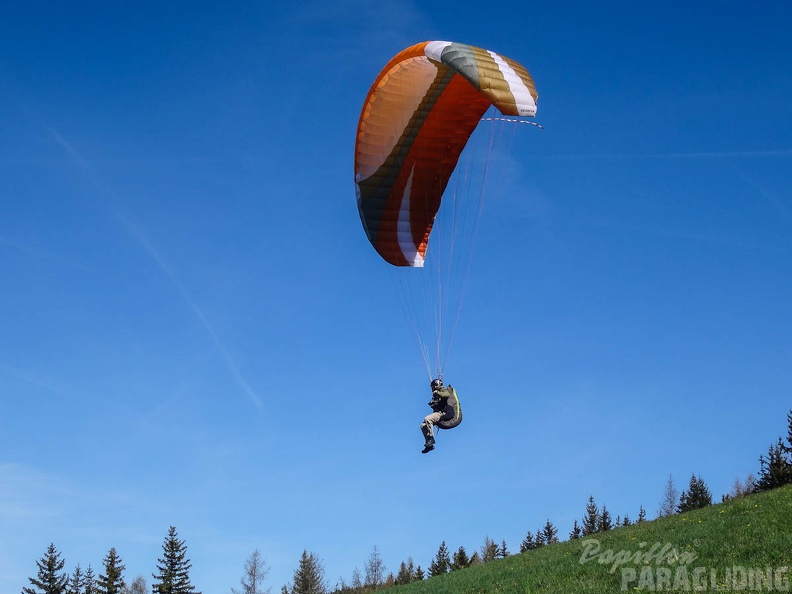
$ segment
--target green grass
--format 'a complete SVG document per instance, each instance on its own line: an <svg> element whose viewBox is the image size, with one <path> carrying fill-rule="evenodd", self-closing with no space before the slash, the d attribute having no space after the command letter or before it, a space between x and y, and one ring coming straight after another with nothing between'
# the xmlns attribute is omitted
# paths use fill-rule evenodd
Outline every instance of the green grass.
<svg viewBox="0 0 792 594"><path fill-rule="evenodd" d="M660 591L701 591L723 591L792 590L792 486L665 518L620 528L581 539L568 541L388 590L396 594L507 594L550 593L555 594ZM756 570L766 571L769 567L771 581L757 584ZM593 537L599 543L599 555L594 555Z"/></svg>

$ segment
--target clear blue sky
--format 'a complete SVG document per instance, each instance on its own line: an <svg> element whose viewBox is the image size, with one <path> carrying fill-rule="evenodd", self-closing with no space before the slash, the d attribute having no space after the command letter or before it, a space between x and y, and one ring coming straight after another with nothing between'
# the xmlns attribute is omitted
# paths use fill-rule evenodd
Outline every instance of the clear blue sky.
<svg viewBox="0 0 792 594"><path fill-rule="evenodd" d="M654 518L668 474L683 488L692 473L701 474L718 502L736 478L758 470L758 457L784 430L792 389L792 53L789 48L792 8L785 2L552 2L499 11L479 2L421 3L404 0L309 2L12 2L0 14L0 592L20 592L51 541L61 550L70 571L77 562L98 572L110 546L120 552L128 579L153 573L169 524L187 541L194 584L206 594L222 594L238 584L246 557L257 547L268 562L273 592L289 581L304 548L323 559L328 580L349 579L377 546L390 571L409 556L426 568L441 542L473 552L488 536L516 551L522 538L551 519L565 536L592 494L615 515L636 517L641 504ZM418 422L428 411L426 373L384 266L364 236L355 204L352 163L356 123L368 86L388 59L407 45L435 38L490 48L525 64L537 82L541 131L527 127L515 147L511 183L483 215L467 298L446 373L465 401L465 422L440 436L438 451L421 457Z"/></svg>

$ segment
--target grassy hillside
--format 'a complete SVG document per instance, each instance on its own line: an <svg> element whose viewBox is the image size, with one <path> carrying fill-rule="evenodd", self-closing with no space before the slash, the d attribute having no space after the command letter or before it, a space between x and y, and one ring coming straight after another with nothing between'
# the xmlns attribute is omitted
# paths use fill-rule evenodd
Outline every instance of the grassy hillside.
<svg viewBox="0 0 792 594"><path fill-rule="evenodd" d="M657 520L617 529L590 537L560 543L416 583L389 589L395 594L450 594L593 593L657 591L792 591L792 486Z"/></svg>

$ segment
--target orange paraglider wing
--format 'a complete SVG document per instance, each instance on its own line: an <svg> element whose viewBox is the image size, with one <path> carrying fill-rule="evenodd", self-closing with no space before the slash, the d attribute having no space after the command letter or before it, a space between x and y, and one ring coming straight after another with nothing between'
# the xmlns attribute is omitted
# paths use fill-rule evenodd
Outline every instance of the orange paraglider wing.
<svg viewBox="0 0 792 594"><path fill-rule="evenodd" d="M505 115L535 116L537 93L528 71L518 63L488 50L453 42L431 41L417 44L400 52L385 66L374 82L364 103L357 130L354 167L358 208L364 228L372 245L387 262L396 266L423 266L430 233L444 192L461 153L484 113L492 105Z"/></svg>

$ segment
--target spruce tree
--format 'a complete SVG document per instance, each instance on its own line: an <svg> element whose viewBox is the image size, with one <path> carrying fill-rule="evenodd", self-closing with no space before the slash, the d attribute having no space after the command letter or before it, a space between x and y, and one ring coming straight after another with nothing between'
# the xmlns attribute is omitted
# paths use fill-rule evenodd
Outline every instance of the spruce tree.
<svg viewBox="0 0 792 594"><path fill-rule="evenodd" d="M536 541L531 531L529 530L526 535L526 536L521 543L520 548L520 554L537 548Z"/></svg>
<svg viewBox="0 0 792 594"><path fill-rule="evenodd" d="M499 558L505 558L509 556L508 547L507 549L506 541L502 540L498 553Z"/></svg>
<svg viewBox="0 0 792 594"><path fill-rule="evenodd" d="M84 575L83 586L83 594L98 594L98 591L96 581L91 565L90 564L86 570Z"/></svg>
<svg viewBox="0 0 792 594"><path fill-rule="evenodd" d="M28 578L32 587L23 587L22 594L66 594L69 578L68 574L63 572L65 561L61 556L54 544L50 544L44 556L36 562L38 569L36 578Z"/></svg>
<svg viewBox="0 0 792 594"><path fill-rule="evenodd" d="M414 575L413 581L422 581L427 578L426 577L424 570L422 569L420 565L418 565L415 570Z"/></svg>
<svg viewBox="0 0 792 594"><path fill-rule="evenodd" d="M409 583L415 580L416 570L414 562L412 557L408 557L407 564L407 574L409 578Z"/></svg>
<svg viewBox="0 0 792 594"><path fill-rule="evenodd" d="M769 447L767 457L760 456L760 467L759 476L754 485L754 491L758 492L768 490L792 483L792 408L787 414L787 432L786 443L779 437L776 443Z"/></svg>
<svg viewBox="0 0 792 594"><path fill-rule="evenodd" d="M463 569L469 566L470 560L465 550L464 546L460 546L458 550L453 554L453 558L450 569L453 571Z"/></svg>
<svg viewBox="0 0 792 594"><path fill-rule="evenodd" d="M603 532L611 530L613 526L611 516L605 505L603 505L601 512L598 519L597 526L597 532Z"/></svg>
<svg viewBox="0 0 792 594"><path fill-rule="evenodd" d="M637 523L643 523L647 521L646 518L646 512L642 505L641 505L639 509L639 513L637 521Z"/></svg>
<svg viewBox="0 0 792 594"><path fill-rule="evenodd" d="M576 519L575 519L573 523L573 528L569 535L569 539L578 539L582 537L582 530Z"/></svg>
<svg viewBox="0 0 792 594"><path fill-rule="evenodd" d="M187 548L184 540L179 540L175 527L171 526L163 544L163 557L158 559L157 566L157 573L152 575L155 581L152 585L152 594L200 594L191 583L189 576L189 571L192 566L186 555Z"/></svg>
<svg viewBox="0 0 792 594"><path fill-rule="evenodd" d="M325 594L327 590L324 575L324 569L320 561L315 555L304 550L301 557L297 570L295 570L293 578L294 583L291 589L291 594Z"/></svg>
<svg viewBox="0 0 792 594"><path fill-rule="evenodd" d="M436 555L429 567L429 573L430 577L444 574L450 571L451 561L445 540L443 541L440 546Z"/></svg>
<svg viewBox="0 0 792 594"><path fill-rule="evenodd" d="M444 540L440 545L440 549L437 549L437 553L432 561L429 565L429 577L433 577L437 575L441 575L447 573L451 570L451 557L448 552L448 547Z"/></svg>
<svg viewBox="0 0 792 594"><path fill-rule="evenodd" d="M104 573L99 575L96 584L97 590L99 594L122 594L126 586L123 577L123 571L126 569L116 551L115 548L111 548L103 560L104 566Z"/></svg>
<svg viewBox="0 0 792 594"><path fill-rule="evenodd" d="M680 497L680 501L677 507L677 512L681 513L695 509L706 507L712 504L712 497L708 488L702 479L693 474L690 480L688 489L683 491Z"/></svg>
<svg viewBox="0 0 792 594"><path fill-rule="evenodd" d="M632 525L632 521L631 520L627 514L625 514L624 518L622 521L622 526L628 526Z"/></svg>
<svg viewBox="0 0 792 594"><path fill-rule="evenodd" d="M776 488L787 484L792 483L792 465L787 458L787 448L780 437L779 437L776 443L769 447L767 457L760 456L760 467L759 476L756 486L756 491L764 491Z"/></svg>
<svg viewBox="0 0 792 594"><path fill-rule="evenodd" d="M788 431L786 439L786 443L783 447L784 451L789 457L788 461L792 466L792 410L791 408L787 415Z"/></svg>
<svg viewBox="0 0 792 594"><path fill-rule="evenodd" d="M394 581L395 585L404 585L410 583L412 579L412 574L406 562L402 561L400 565L399 570L396 576Z"/></svg>
<svg viewBox="0 0 792 594"><path fill-rule="evenodd" d="M68 582L66 590L66 594L83 594L83 591L85 578L79 563L78 562Z"/></svg>
<svg viewBox="0 0 792 594"><path fill-rule="evenodd" d="M598 528L599 518L600 516L598 507L595 502L593 496L590 496L586 506L586 514L582 521L582 536L588 536L597 532Z"/></svg>
<svg viewBox="0 0 792 594"><path fill-rule="evenodd" d="M548 545L550 544L554 544L559 542L558 536L558 528L548 519L542 531L544 543Z"/></svg>

